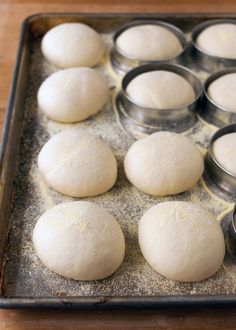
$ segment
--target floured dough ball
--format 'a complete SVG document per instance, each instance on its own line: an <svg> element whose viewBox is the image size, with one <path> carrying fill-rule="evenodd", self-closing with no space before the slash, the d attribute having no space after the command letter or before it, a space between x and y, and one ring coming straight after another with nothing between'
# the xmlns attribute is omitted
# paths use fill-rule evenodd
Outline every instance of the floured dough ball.
<svg viewBox="0 0 236 330"><path fill-rule="evenodd" d="M41 46L43 54L47 59L55 65L62 68L78 67L83 66L92 67L96 65L101 59L104 53L105 47L102 40L100 36L97 32L87 25L80 23L65 23L56 26L48 31L43 38Z"/></svg>
<svg viewBox="0 0 236 330"><path fill-rule="evenodd" d="M43 147L38 156L38 168L47 183L58 192L67 195L77 197L95 196L103 193L109 190L115 183L117 175L117 162L111 150L102 140L97 137L74 128L67 129L53 136Z"/></svg>
<svg viewBox="0 0 236 330"><path fill-rule="evenodd" d="M208 27L201 32L197 38L196 41L197 46L204 52L210 55L230 59L236 59L236 24L224 23L220 24L216 24Z"/></svg>
<svg viewBox="0 0 236 330"><path fill-rule="evenodd" d="M39 219L36 224L33 233L33 242L37 255L45 266L52 271L60 275L77 280L95 280L102 279L109 276L116 271L123 261L125 250L125 242L123 233L116 219L104 208L94 203L82 201L72 202L59 204L46 211Z"/></svg>
<svg viewBox="0 0 236 330"><path fill-rule="evenodd" d="M236 132L233 133L230 133L222 136L217 139L213 142L212 151L213 155L219 164L226 170L231 174L236 177Z"/></svg>
<svg viewBox="0 0 236 330"><path fill-rule="evenodd" d="M195 94L194 90L188 81L181 76L175 73L168 71L157 70L144 73L137 76L129 83L126 89L126 92L131 99L136 103L144 107L163 110L181 107L193 102L195 98Z"/></svg>
<svg viewBox="0 0 236 330"><path fill-rule="evenodd" d="M129 28L120 34L116 40L116 44L119 50L127 56L133 59L138 60L147 61L168 60L174 58L182 52L183 48L177 36L167 28L156 25L149 24L145 25L140 25Z"/></svg>
<svg viewBox="0 0 236 330"><path fill-rule="evenodd" d="M109 91L108 84L103 76L93 69L87 68L72 68L56 72L47 78L42 84L39 89L37 97L39 106L42 110L50 119L61 122L76 122L81 121L98 112L108 100L109 96Z"/></svg>
<svg viewBox="0 0 236 330"><path fill-rule="evenodd" d="M222 76L211 83L208 88L207 93L208 95L211 99L213 101L219 106L229 111L236 113L236 73L232 73Z"/></svg>
<svg viewBox="0 0 236 330"><path fill-rule="evenodd" d="M126 176L135 187L150 195L163 196L175 194L185 191L193 187L200 178L203 172L204 166L203 159L200 152L194 142L190 139L182 135L176 133L161 131L136 141L129 149L125 157L124 164Z"/></svg>
<svg viewBox="0 0 236 330"><path fill-rule="evenodd" d="M220 267L223 261L225 252L225 245L223 233L219 224L211 212L199 205L188 202L171 201L158 204L150 208L144 215L139 224L139 244L144 257L153 269L169 279L184 282L192 282L204 280L216 273Z"/></svg>

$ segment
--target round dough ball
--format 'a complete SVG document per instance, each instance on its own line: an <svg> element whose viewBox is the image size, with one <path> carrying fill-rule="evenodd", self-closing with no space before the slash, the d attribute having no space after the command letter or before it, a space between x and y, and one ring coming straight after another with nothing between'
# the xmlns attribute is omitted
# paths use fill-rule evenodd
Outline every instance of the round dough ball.
<svg viewBox="0 0 236 330"><path fill-rule="evenodd" d="M133 185L140 190L150 195L163 196L175 194L185 191L193 187L202 175L204 167L203 159L200 152L194 142L182 135L176 133L161 131L136 141L129 149L125 157L124 164L126 176Z"/></svg>
<svg viewBox="0 0 236 330"><path fill-rule="evenodd" d="M116 40L116 44L119 50L126 55L132 59L145 61L168 60L174 58L182 52L183 48L181 43L176 35L168 29L164 27L156 25L150 24L145 25L140 25L129 28L120 34Z"/></svg>
<svg viewBox="0 0 236 330"><path fill-rule="evenodd" d="M144 257L153 269L169 279L184 282L193 282L203 280L213 275L220 267L223 261L225 252L225 245L223 233L219 224L213 215L206 209L196 204L188 202L172 201L159 204L150 208L143 216L139 224L139 244Z"/></svg>
<svg viewBox="0 0 236 330"><path fill-rule="evenodd" d="M90 116L93 115L99 111L107 101L109 97L109 90L108 85L104 77L99 73L93 69L87 68L72 68L56 72L47 78L42 84L39 89L37 97L39 106L42 110L50 119L61 122L76 122L84 120Z"/></svg>
<svg viewBox="0 0 236 330"><path fill-rule="evenodd" d="M195 97L195 93L194 90L187 80L181 76L172 72L168 71L156 70L158 71L152 71L141 74L134 78L128 85L126 89L126 93L133 101L142 106L150 108L163 110L167 109L171 109L175 108L182 107L194 101Z"/></svg>
<svg viewBox="0 0 236 330"><path fill-rule="evenodd" d="M216 24L208 27L200 33L196 40L197 46L204 52L210 55L230 59L236 59L236 24L223 23L221 24Z"/></svg>
<svg viewBox="0 0 236 330"><path fill-rule="evenodd" d="M213 142L212 151L215 158L220 165L231 174L236 177L236 132L232 133L230 133L222 136L217 139Z"/></svg>
<svg viewBox="0 0 236 330"><path fill-rule="evenodd" d="M51 62L55 65L62 68L78 67L83 66L92 67L96 65L101 59L104 53L105 47L101 38L99 34L94 30L90 27L84 24L80 23L65 23L56 26L48 31L45 35L42 40L41 48L44 56Z"/></svg>
<svg viewBox="0 0 236 330"><path fill-rule="evenodd" d="M111 150L102 140L97 137L74 128L63 131L53 136L43 147L38 156L38 168L47 183L58 192L67 195L77 197L83 197L99 195L109 190L115 183L117 175L117 162Z"/></svg>
<svg viewBox="0 0 236 330"><path fill-rule="evenodd" d="M236 113L236 73L231 73L223 76L222 76L211 83L207 91L208 96L219 106L229 111Z"/></svg>
<svg viewBox="0 0 236 330"><path fill-rule="evenodd" d="M123 233L116 219L104 208L94 203L82 201L72 202L59 204L46 211L39 219L36 224L33 233L33 242L37 255L45 266L52 271L60 275L77 280L95 280L102 279L109 276L116 271L123 261L125 250L125 242Z"/></svg>

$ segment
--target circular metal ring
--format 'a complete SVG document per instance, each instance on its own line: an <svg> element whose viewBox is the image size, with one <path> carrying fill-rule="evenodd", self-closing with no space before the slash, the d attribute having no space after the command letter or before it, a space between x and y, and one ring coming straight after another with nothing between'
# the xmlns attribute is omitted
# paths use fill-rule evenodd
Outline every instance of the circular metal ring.
<svg viewBox="0 0 236 330"><path fill-rule="evenodd" d="M205 173L211 180L213 182L225 192L226 192L231 195L229 196L236 197L236 176L231 173L222 166L219 163L214 156L213 151L213 145L214 141L215 141L222 136L231 133L236 132L236 123L234 124L228 125L218 130L213 136L210 142L209 148L205 158Z"/></svg>
<svg viewBox="0 0 236 330"><path fill-rule="evenodd" d="M157 128L155 130L170 130L180 132L187 130L195 124L197 120L197 113L202 93L202 87L200 82L196 76L189 70L181 66L166 63L160 64L154 63L156 64L147 64L136 68L128 72L124 77L122 81L122 88L117 97L117 103L128 116L138 124ZM137 76L146 72L157 70L163 70L175 73L186 79L194 89L196 95L194 100L184 106L171 109L157 109L149 108L139 105L128 96L126 92L126 89L129 83Z"/></svg>
<svg viewBox="0 0 236 330"><path fill-rule="evenodd" d="M202 104L200 112L200 114L206 121L211 123L219 127L222 127L231 123L236 122L236 112L234 113L223 107L222 107L212 100L208 94L208 89L211 84L212 83L219 78L225 75L232 73L236 73L236 68L230 68L228 69L222 70L215 73L209 76L207 80L205 82L203 88L203 97Z"/></svg>
<svg viewBox="0 0 236 330"><path fill-rule="evenodd" d="M197 64L199 66L204 70L208 72L214 72L225 68L230 67L236 66L236 59L232 59L224 58L216 56L209 54L199 47L196 43L197 38L202 31L209 27L213 25L220 24L226 24L224 23L232 24L236 24L236 20L232 19L218 19L216 20L209 20L196 26L193 30L192 35L192 56L195 61Z"/></svg>
<svg viewBox="0 0 236 330"><path fill-rule="evenodd" d="M123 74L138 66L149 63L161 63L166 62L183 64L183 55L187 47L187 42L185 36L182 31L173 25L162 21L156 20L136 20L123 25L117 30L113 38L113 48L110 55L111 57L111 62L114 69L119 73ZM182 46L182 51L178 54L172 58L167 59L163 60L150 61L146 61L135 59L131 57L126 54L117 46L116 41L119 36L126 30L132 27L143 25L151 25L149 24L163 27L167 29L177 36Z"/></svg>

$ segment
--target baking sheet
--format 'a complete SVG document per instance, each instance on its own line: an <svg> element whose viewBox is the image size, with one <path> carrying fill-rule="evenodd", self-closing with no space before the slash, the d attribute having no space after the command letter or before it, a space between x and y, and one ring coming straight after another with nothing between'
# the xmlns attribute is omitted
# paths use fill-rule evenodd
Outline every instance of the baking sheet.
<svg viewBox="0 0 236 330"><path fill-rule="evenodd" d="M112 35L117 27L129 20L130 16L107 17L92 17L75 15L53 16L42 15L31 20L30 60L29 73L24 109L24 119L18 168L14 182L12 206L9 220L11 225L6 248L5 265L3 276L3 296L13 298L35 298L34 303L39 298L102 297L124 297L121 301L125 302L125 297L138 297L133 303L144 302L147 296L158 297L178 297L181 302L181 296L191 298L205 296L217 295L223 299L228 295L236 294L236 268L233 256L228 252L224 262L219 272L207 280L195 283L181 283L168 280L153 271L143 258L138 245L137 234L138 222L146 210L157 203L169 200L183 200L196 202L210 209L220 222L224 220L224 228L227 233L227 227L233 207L233 200L223 194L216 193L216 188L208 185L203 178L192 190L178 195L160 198L147 195L139 191L129 183L124 174L123 165L124 155L135 139L144 136L135 125L130 125L128 121L121 121L115 105L115 97L119 89L121 77L112 70L109 60L109 51L112 46ZM58 203L73 200L87 200L95 202L107 208L116 218L120 224L125 235L126 243L126 255L122 266L110 277L101 281L84 282L67 279L51 272L44 267L35 254L32 243L32 231L37 220L45 210ZM81 123L73 124L61 124L51 121L38 109L36 99L37 91L42 81L57 69L46 61L43 57L40 50L40 35L54 24L69 21L84 21L100 31L107 46L107 52L104 60L96 69L106 76L109 82L111 96L110 101L98 114ZM116 184L109 192L93 198L72 198L61 195L48 187L41 177L37 168L37 156L41 148L48 139L59 131L63 130L72 126L95 134L103 139L113 150L119 165L118 178ZM197 124L183 134L191 137L197 143L204 155L212 134L218 129L199 118ZM189 39L189 31L204 19L202 17L187 17L161 18L176 25L184 31ZM207 77L206 73L196 70L191 63L186 64L193 69L202 81Z"/></svg>

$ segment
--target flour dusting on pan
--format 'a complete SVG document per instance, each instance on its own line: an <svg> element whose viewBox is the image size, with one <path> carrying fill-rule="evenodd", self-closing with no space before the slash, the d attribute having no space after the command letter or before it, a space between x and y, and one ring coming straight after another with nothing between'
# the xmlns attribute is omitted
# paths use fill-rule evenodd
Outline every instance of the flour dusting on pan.
<svg viewBox="0 0 236 330"><path fill-rule="evenodd" d="M99 113L83 122L75 124L62 124L51 121L37 108L36 95L39 87L43 80L57 69L44 60L40 51L40 40L35 40L33 44L31 59L30 77L25 106L25 115L19 169L14 186L14 196L11 216L12 226L10 233L8 249L8 260L5 272L5 286L7 290L6 295L10 296L33 297L65 296L134 295L174 295L227 294L236 292L236 273L235 266L228 255L225 264L215 275L205 281L191 284L174 282L166 279L152 270L141 254L138 243L137 234L138 223L141 217L147 209L159 202L173 200L193 201L209 208L216 216L220 222L231 211L234 204L230 201L225 201L215 193L203 179L191 190L171 197L164 197L160 198L147 195L139 191L129 183L125 176L123 166L124 155L135 139L141 137L140 133L133 131L127 132L122 126L112 100L119 89L121 79L111 68L108 51L102 64L97 68L109 81L111 100ZM44 211L56 204L73 200L89 200L105 207L113 214L121 226L126 238L126 256L123 264L113 275L104 280L89 282L75 281L58 276L45 268L35 254L32 242L32 231L37 220ZM37 157L40 150L46 141L56 133L72 126L101 137L112 149L117 159L119 169L117 182L113 188L106 193L96 197L79 199L64 196L52 190L43 180L37 168ZM205 153L211 137L217 128L200 119L195 126L183 134L191 137L198 145L202 153ZM112 34L102 35L109 49L112 45ZM205 77L204 73L198 72L199 76Z"/></svg>

